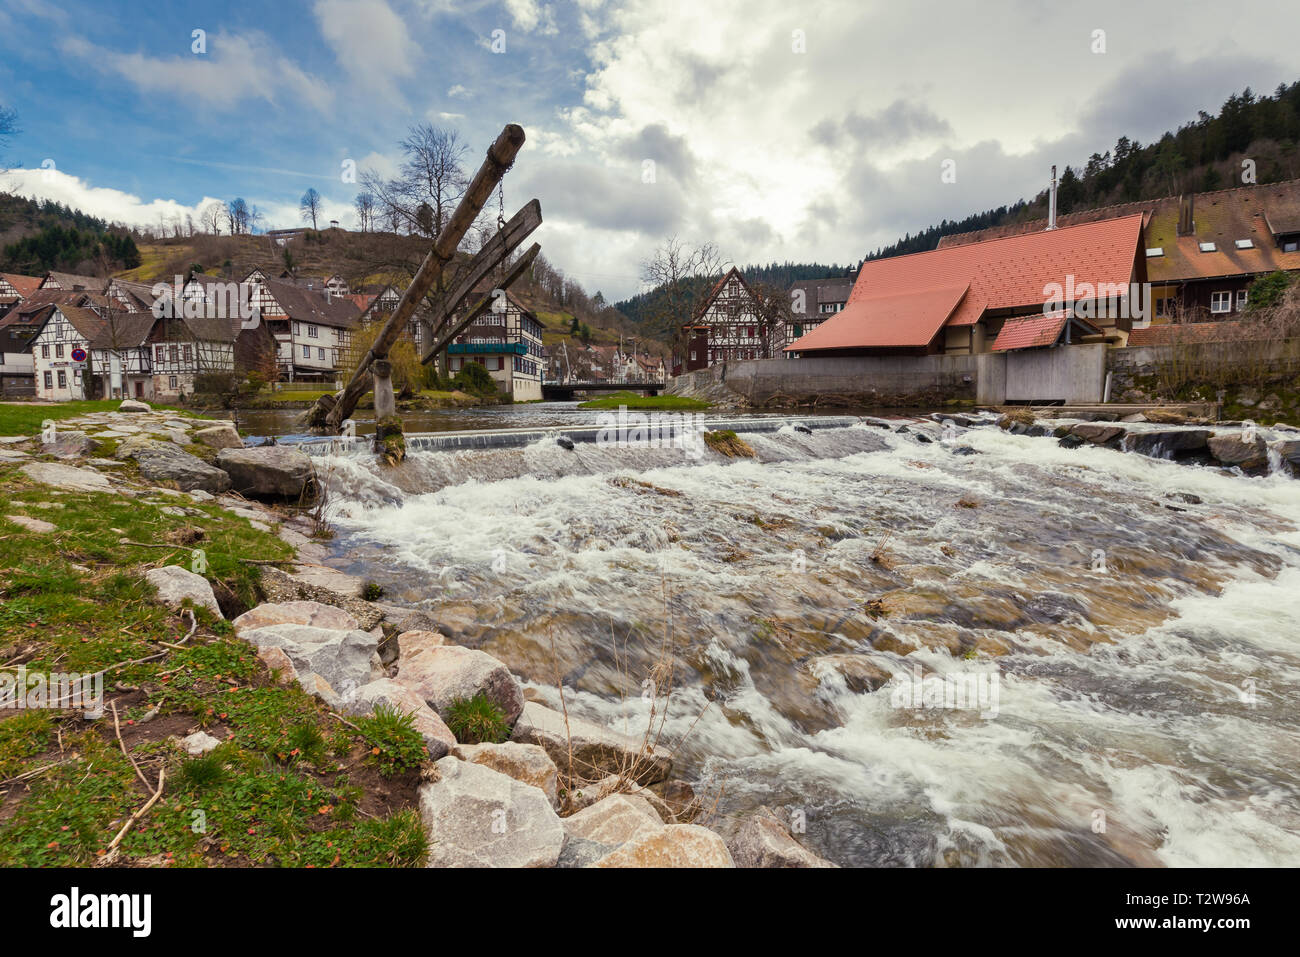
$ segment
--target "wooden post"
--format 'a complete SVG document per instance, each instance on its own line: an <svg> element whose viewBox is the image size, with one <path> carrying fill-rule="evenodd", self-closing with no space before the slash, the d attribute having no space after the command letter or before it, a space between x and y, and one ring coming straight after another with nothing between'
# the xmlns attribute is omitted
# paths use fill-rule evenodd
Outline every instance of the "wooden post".
<svg viewBox="0 0 1300 957"><path fill-rule="evenodd" d="M388 319L346 386L332 404L318 402L309 415L309 421L316 427L326 426L337 433L342 421L350 416L364 391L365 374L375 358L384 358L429 290L440 284L444 268L453 258L460 242L490 197L492 191L513 162L525 139L524 129L515 124L508 124L490 148L486 158L392 314Z"/></svg>

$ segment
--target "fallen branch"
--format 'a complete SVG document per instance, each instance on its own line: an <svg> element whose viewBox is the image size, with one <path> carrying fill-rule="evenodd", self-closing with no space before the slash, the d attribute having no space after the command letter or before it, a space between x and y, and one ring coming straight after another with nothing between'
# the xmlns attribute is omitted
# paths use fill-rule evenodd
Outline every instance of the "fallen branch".
<svg viewBox="0 0 1300 957"><path fill-rule="evenodd" d="M136 774L147 788L149 786L149 782L144 776L138 765L127 749L121 736L119 718L115 701L109 703L110 705L114 719L114 728L116 737L122 752L134 768Z"/></svg>
<svg viewBox="0 0 1300 957"><path fill-rule="evenodd" d="M131 827L146 814L162 795L164 786L165 769L160 769L157 789L143 807L142 807L131 816L114 838L107 849L104 861L106 863L112 860L115 855L118 846Z"/></svg>

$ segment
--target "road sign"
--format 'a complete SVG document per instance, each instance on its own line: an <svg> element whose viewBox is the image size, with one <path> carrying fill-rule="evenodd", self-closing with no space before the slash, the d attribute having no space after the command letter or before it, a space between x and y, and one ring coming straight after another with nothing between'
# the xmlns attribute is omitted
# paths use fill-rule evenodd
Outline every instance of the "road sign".
<svg viewBox="0 0 1300 957"><path fill-rule="evenodd" d="M83 362L87 359L87 354L85 350L79 347L73 349L71 352L71 359L75 362Z"/></svg>

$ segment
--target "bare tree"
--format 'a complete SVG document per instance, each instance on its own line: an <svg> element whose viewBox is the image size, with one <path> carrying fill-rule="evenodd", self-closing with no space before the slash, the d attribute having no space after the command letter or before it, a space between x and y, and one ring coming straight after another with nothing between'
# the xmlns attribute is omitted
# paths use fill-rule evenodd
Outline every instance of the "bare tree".
<svg viewBox="0 0 1300 957"><path fill-rule="evenodd" d="M659 291L651 311L652 328L662 331L673 344L675 350L680 350L684 344L681 328L689 319L700 294L703 281L719 276L725 263L713 242L692 247L672 235L656 249L651 258L641 263L641 276L648 289Z"/></svg>
<svg viewBox="0 0 1300 957"><path fill-rule="evenodd" d="M228 203L227 212L227 217L229 232L233 235L248 232L249 228L250 213L248 205L242 197L238 197Z"/></svg>
<svg viewBox="0 0 1300 957"><path fill-rule="evenodd" d="M300 199L300 212L304 220L310 219L313 230L318 229L318 217L321 211L321 195L313 188L309 188Z"/></svg>
<svg viewBox="0 0 1300 957"><path fill-rule="evenodd" d="M387 180L373 170L363 171L362 182L365 192L372 194L377 204L397 232L399 227L431 237L438 235L469 182L462 163L469 150L455 130L420 124L411 128L401 144L405 157L397 179ZM429 208L422 216L424 205Z"/></svg>
<svg viewBox="0 0 1300 957"><path fill-rule="evenodd" d="M358 216L361 232L367 232L373 228L376 203L374 195L366 190L357 195L354 202L354 207Z"/></svg>
<svg viewBox="0 0 1300 957"><path fill-rule="evenodd" d="M209 204L201 211L200 220L202 228L214 235L219 235L221 231L221 224L227 217L227 210L225 206L217 201Z"/></svg>

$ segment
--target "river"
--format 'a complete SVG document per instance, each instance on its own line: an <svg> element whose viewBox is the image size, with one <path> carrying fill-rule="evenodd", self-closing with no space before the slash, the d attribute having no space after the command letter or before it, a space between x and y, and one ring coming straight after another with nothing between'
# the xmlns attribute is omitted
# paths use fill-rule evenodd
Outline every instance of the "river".
<svg viewBox="0 0 1300 957"><path fill-rule="evenodd" d="M1092 447L1073 449L984 426L947 439L914 419L902 434L844 417L837 426L742 433L757 458L729 460L667 448L579 443L571 451L544 437L518 448L413 451L405 465L387 472L364 450L320 459L329 484L335 563L383 586L391 600L432 611L451 640L497 655L553 705L561 682L571 711L639 735L649 715L643 689L671 690L664 741L677 744L676 775L692 782L723 822L763 804L804 828L803 843L843 866L1108 865L1293 865L1300 857L1300 482L1275 474L1254 479ZM436 421L407 425L424 431L596 424L598 416L558 404L435 413ZM955 698L953 689L981 689L978 701Z"/></svg>

